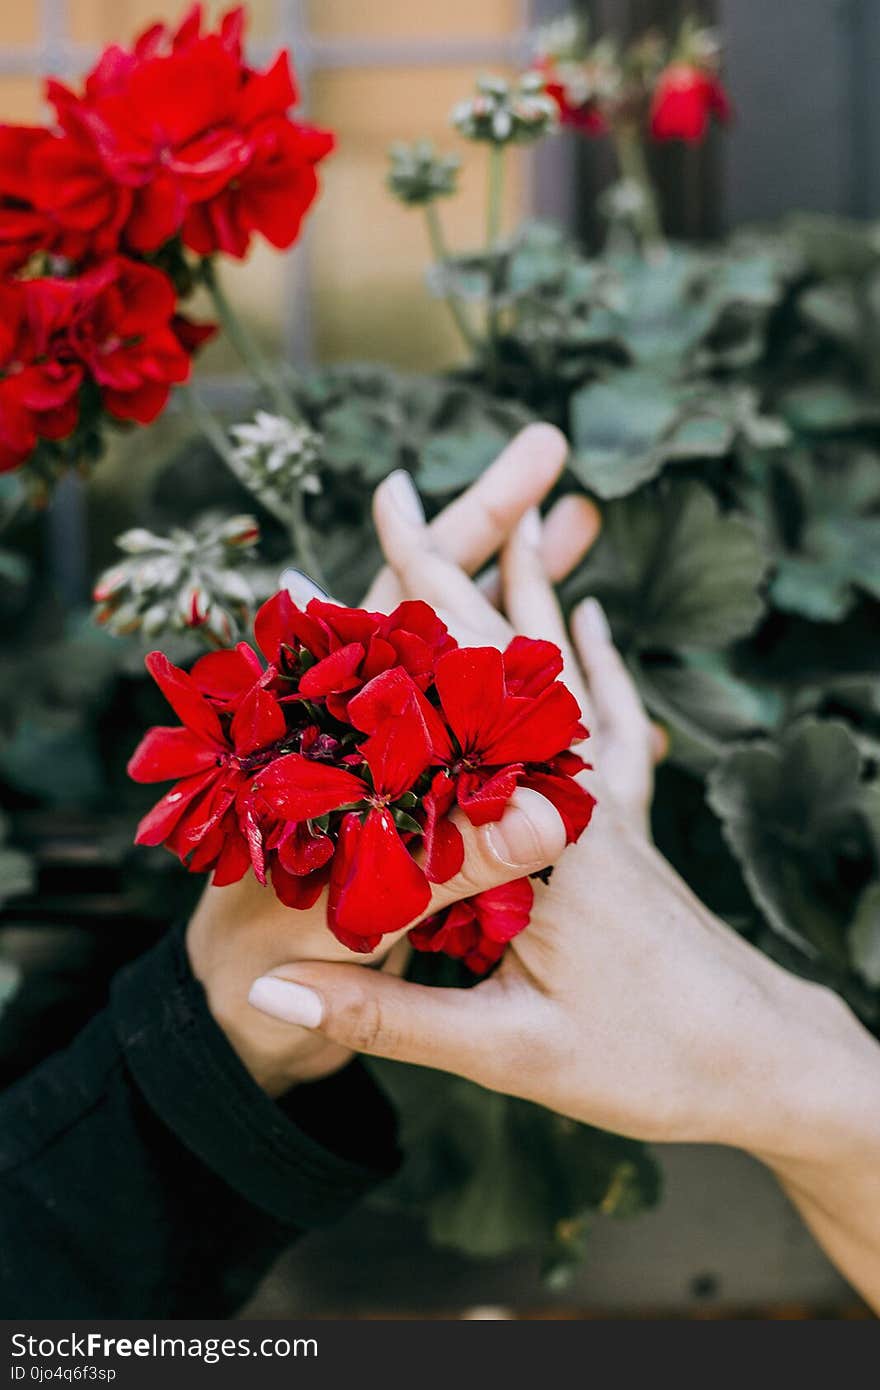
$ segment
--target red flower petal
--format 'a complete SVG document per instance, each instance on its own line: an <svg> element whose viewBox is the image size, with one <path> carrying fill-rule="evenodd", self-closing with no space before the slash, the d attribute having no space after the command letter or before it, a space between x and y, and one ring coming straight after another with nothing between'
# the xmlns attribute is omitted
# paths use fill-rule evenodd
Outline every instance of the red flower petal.
<svg viewBox="0 0 880 1390"><path fill-rule="evenodd" d="M394 799L410 790L429 764L431 753L431 741L420 711L414 700L410 699L406 707L393 717L388 719L365 741L360 750L371 771L375 789L382 795Z"/></svg>
<svg viewBox="0 0 880 1390"><path fill-rule="evenodd" d="M225 840L214 870L213 882L216 887L226 886L240 881L251 867L251 857L246 838L233 829Z"/></svg>
<svg viewBox="0 0 880 1390"><path fill-rule="evenodd" d="M594 797L567 775L556 775L547 772L527 770L521 780L521 785L536 791L552 802L565 826L567 845L576 842L589 824L596 803Z"/></svg>
<svg viewBox="0 0 880 1390"><path fill-rule="evenodd" d="M273 888L278 898L284 905L293 909L304 910L310 908L316 903L328 881L330 868L321 869L309 875L299 876L288 873L276 858L272 859L269 870Z"/></svg>
<svg viewBox="0 0 880 1390"><path fill-rule="evenodd" d="M129 760L127 767L128 774L135 782L150 783L188 777L211 768L217 768L220 755L216 744L204 742L185 727L154 727L148 731Z"/></svg>
<svg viewBox="0 0 880 1390"><path fill-rule="evenodd" d="M506 688L510 694L535 697L555 681L564 668L560 648L552 642L517 636L510 642L503 655Z"/></svg>
<svg viewBox="0 0 880 1390"><path fill-rule="evenodd" d="M438 658L435 671L435 682L445 716L464 753L481 751L493 734L501 713L504 697L504 673L501 653L493 648L466 648L451 651ZM509 760L500 758L491 760L500 762Z"/></svg>
<svg viewBox="0 0 880 1390"><path fill-rule="evenodd" d="M299 684L300 694L309 699L314 699L355 688L361 683L357 672L365 654L365 648L359 643L352 643L336 650L304 673Z"/></svg>
<svg viewBox="0 0 880 1390"><path fill-rule="evenodd" d="M479 826L500 820L515 790L523 770L522 764L513 764L503 768L460 773L457 779L456 790L458 802L472 825Z"/></svg>
<svg viewBox="0 0 880 1390"><path fill-rule="evenodd" d="M199 658L192 667L190 674L194 683L203 695L221 704L229 704L238 700L258 681L263 677L263 669L257 656L247 644L242 642L238 644L235 650L211 652Z"/></svg>
<svg viewBox="0 0 880 1390"><path fill-rule="evenodd" d="M190 677L179 668L174 666L161 652L156 651L147 655L144 662L166 699L183 723L193 732L225 749L226 743L217 714L200 693Z"/></svg>
<svg viewBox="0 0 880 1390"><path fill-rule="evenodd" d="M366 784L350 773L293 753L277 759L261 772L253 788L276 814L293 821L312 819L336 810L345 805L362 801L367 793Z"/></svg>
<svg viewBox="0 0 880 1390"><path fill-rule="evenodd" d="M340 940L340 932L367 939L400 930L423 912L430 901L430 887L423 872L412 858L402 841L389 810L370 810L362 826L355 812L344 818L345 849L333 859L328 904L328 924Z"/></svg>
<svg viewBox="0 0 880 1390"><path fill-rule="evenodd" d="M215 780L216 772L209 771L180 782L170 789L142 819L138 825L135 840L136 844L154 846L161 844L173 830L187 809Z"/></svg>
<svg viewBox="0 0 880 1390"><path fill-rule="evenodd" d="M259 686L255 686L244 696L235 713L230 728L230 733L236 753L243 757L278 743L287 731L284 713L275 698Z"/></svg>
<svg viewBox="0 0 880 1390"><path fill-rule="evenodd" d="M556 682L534 699L512 696L505 702L503 718L498 721L491 737L481 748L482 761L493 765L517 762L544 762L571 745L580 723L580 711L577 701L563 684Z"/></svg>

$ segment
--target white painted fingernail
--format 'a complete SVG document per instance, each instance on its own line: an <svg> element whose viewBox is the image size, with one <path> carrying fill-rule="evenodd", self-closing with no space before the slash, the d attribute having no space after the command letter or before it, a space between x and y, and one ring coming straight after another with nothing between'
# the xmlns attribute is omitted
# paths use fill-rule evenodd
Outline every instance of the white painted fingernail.
<svg viewBox="0 0 880 1390"><path fill-rule="evenodd" d="M275 976L263 976L255 981L249 993L249 1003L258 1010L276 1019L309 1029L318 1028L322 1022L324 1010L320 996L310 988Z"/></svg>
<svg viewBox="0 0 880 1390"><path fill-rule="evenodd" d="M398 511L408 522L420 525L424 523L425 517L421 501L410 474L401 468L390 474L386 479L384 485Z"/></svg>
<svg viewBox="0 0 880 1390"><path fill-rule="evenodd" d="M530 508L522 517L519 523L519 529L521 537L526 544L536 549L540 546L542 534L541 520L537 508Z"/></svg>
<svg viewBox="0 0 880 1390"><path fill-rule="evenodd" d="M578 611L578 619L587 637L598 641L609 642L613 640L610 626L603 607L596 598L592 597L584 601Z"/></svg>
<svg viewBox="0 0 880 1390"><path fill-rule="evenodd" d="M283 571L280 582L297 604L304 608L313 599L318 598L326 601L329 597L324 589L303 572L295 568L288 568Z"/></svg>

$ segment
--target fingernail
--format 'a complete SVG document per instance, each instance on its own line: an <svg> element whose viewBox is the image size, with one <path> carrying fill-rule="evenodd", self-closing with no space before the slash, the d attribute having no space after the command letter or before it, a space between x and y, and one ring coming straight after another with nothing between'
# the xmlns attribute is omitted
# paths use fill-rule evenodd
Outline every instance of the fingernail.
<svg viewBox="0 0 880 1390"><path fill-rule="evenodd" d="M295 568L288 568L283 571L280 581L281 585L300 606L306 606L308 602L316 598L326 600L330 597L323 588L317 584L305 573Z"/></svg>
<svg viewBox="0 0 880 1390"><path fill-rule="evenodd" d="M578 613L578 618L586 635L597 641L612 642L612 632L605 612L599 601L592 596L583 602Z"/></svg>
<svg viewBox="0 0 880 1390"><path fill-rule="evenodd" d="M541 545L542 532L540 516L537 508L531 508L520 518L519 529L521 538L529 547L537 549Z"/></svg>
<svg viewBox="0 0 880 1390"><path fill-rule="evenodd" d="M276 976L263 976L255 981L249 993L249 1002L254 1008L276 1019L310 1029L319 1027L323 1018L323 1004L319 995L309 988Z"/></svg>
<svg viewBox="0 0 880 1390"><path fill-rule="evenodd" d="M508 805L501 820L486 826L486 834L492 851L501 862L511 867L521 868L545 865L558 855L564 844L562 824L557 812L545 798L527 789L518 789Z"/></svg>
<svg viewBox="0 0 880 1390"><path fill-rule="evenodd" d="M425 515L419 495L409 473L402 469L398 469L390 474L385 481L384 487L391 497L396 508L407 521L420 525L425 522Z"/></svg>

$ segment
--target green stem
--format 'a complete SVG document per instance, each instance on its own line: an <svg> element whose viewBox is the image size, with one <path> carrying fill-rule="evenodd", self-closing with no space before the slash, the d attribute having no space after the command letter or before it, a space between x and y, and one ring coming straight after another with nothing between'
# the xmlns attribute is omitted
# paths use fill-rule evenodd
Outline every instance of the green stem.
<svg viewBox="0 0 880 1390"><path fill-rule="evenodd" d="M438 211L435 202L428 202L425 206L425 212L432 253L435 262L442 267L449 258ZM478 352L479 344L460 298L450 289L444 294L444 298L459 332L468 348L474 353Z"/></svg>
<svg viewBox="0 0 880 1390"><path fill-rule="evenodd" d="M499 315L495 279L495 254L499 251L502 223L504 168L504 145L493 143L489 149L487 204L487 251L490 263L490 278L487 332L494 362L497 357L497 343L499 335Z"/></svg>
<svg viewBox="0 0 880 1390"><path fill-rule="evenodd" d="M250 332L233 308L217 275L215 266L210 259L204 258L201 263L201 273L203 281L210 294L223 329L238 354L251 371L258 383L266 391L278 413L298 420L300 416L290 393L280 380Z"/></svg>
<svg viewBox="0 0 880 1390"><path fill-rule="evenodd" d="M504 166L504 146L493 142L489 151L487 217L487 240L489 251L495 250L501 234Z"/></svg>
<svg viewBox="0 0 880 1390"><path fill-rule="evenodd" d="M283 503L268 495L259 495L258 500L287 530L302 568L322 587L326 587L321 566L316 554L306 516L302 491L297 487L288 503ZM193 422L206 437L230 471L248 492L252 492L246 470L242 468L224 428L204 403L191 386L180 386L178 391L186 406Z"/></svg>
<svg viewBox="0 0 880 1390"><path fill-rule="evenodd" d="M613 128L613 140L622 177L638 186L642 195L642 212L639 220L642 239L646 249L657 249L663 247L664 241L655 188L648 168L643 141L639 128L634 122L625 122Z"/></svg>

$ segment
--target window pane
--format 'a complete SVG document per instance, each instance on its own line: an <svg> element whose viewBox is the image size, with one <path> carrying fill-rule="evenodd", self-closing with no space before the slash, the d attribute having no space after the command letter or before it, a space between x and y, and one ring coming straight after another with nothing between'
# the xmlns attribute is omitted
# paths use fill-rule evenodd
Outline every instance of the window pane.
<svg viewBox="0 0 880 1390"><path fill-rule="evenodd" d="M72 37L81 42L100 45L110 41L124 43L156 20L178 21L188 7L187 0L68 0L69 27ZM271 37L277 26L278 0L247 0L248 34L256 38ZM233 0L213 0L205 7L211 19L231 8Z"/></svg>
<svg viewBox="0 0 880 1390"><path fill-rule="evenodd" d="M336 131L339 147L323 164L323 192L312 218L309 245L318 359L376 358L419 369L447 363L460 349L445 306L429 298L423 282L429 254L423 212L401 206L386 191L387 148L395 139L432 138L440 149L460 152L463 159L460 194L438 204L450 246L462 252L480 248L485 231L486 148L463 141L448 126L448 113L455 102L472 89L475 71L472 67L429 70L342 70L315 74L310 86L310 114L315 121ZM512 227L524 201L525 156L519 149L508 153L505 198L507 225Z"/></svg>
<svg viewBox="0 0 880 1390"><path fill-rule="evenodd" d="M428 0L373 0L368 4L361 0L309 0L307 7L308 26L312 33L322 38L365 37L373 38L454 37L483 37L507 34L519 25L523 8L519 0Z"/></svg>

